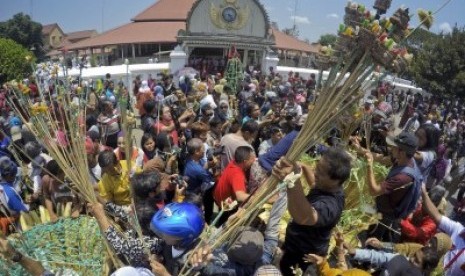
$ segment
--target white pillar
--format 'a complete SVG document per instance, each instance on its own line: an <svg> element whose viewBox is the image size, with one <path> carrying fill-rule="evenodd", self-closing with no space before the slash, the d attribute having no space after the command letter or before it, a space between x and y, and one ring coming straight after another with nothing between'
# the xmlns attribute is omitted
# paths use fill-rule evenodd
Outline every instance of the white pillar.
<svg viewBox="0 0 465 276"><path fill-rule="evenodd" d="M269 72L269 68L272 67L273 67L274 72L277 72L277 68L276 68L279 62L279 58L276 52L268 51L266 54L265 61L266 62L262 63L262 72L265 72L267 75Z"/></svg>
<svg viewBox="0 0 465 276"><path fill-rule="evenodd" d="M186 66L188 61L188 55L184 51L181 46L177 45L175 48L170 54L170 61L171 59L170 66L170 70L172 74L174 74L178 71ZM173 80L174 83L177 83L178 80Z"/></svg>

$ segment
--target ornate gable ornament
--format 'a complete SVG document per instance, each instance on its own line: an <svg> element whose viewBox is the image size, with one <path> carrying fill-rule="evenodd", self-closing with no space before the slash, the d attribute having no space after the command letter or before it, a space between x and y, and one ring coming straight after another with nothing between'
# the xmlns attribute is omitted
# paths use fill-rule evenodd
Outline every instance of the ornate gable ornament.
<svg viewBox="0 0 465 276"><path fill-rule="evenodd" d="M239 30L245 27L250 17L250 9L248 5L242 7L237 4L237 0L222 0L225 2L217 7L211 2L210 13L210 17L211 21L216 27L220 29L233 30Z"/></svg>

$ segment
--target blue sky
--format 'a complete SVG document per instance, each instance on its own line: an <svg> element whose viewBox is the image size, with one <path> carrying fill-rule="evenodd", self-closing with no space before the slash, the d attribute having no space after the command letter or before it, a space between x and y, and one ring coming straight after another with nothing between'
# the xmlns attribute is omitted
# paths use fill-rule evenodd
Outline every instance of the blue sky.
<svg viewBox="0 0 465 276"><path fill-rule="evenodd" d="M0 0L0 21L4 21L10 18L16 13L21 12L32 14L33 19L43 24L58 23L64 32L69 32L88 29L94 29L100 32L128 23L132 17L155 2L155 0L80 0L76 1L64 0ZM280 28L292 27L294 19L300 31L300 35L302 39L306 38L313 42L318 40L321 35L327 33L335 33L341 20L347 0L260 0L268 11L271 20L277 22ZM437 32L441 30L448 31L456 24L461 27L465 25L465 6L463 0L453 0L436 15L432 31ZM434 11L440 7L447 0L392 0L391 13L399 6L404 5L410 8L410 13L416 13L417 8L422 8ZM375 0L361 0L356 2L364 4L371 7ZM417 23L415 14L415 19L410 22L414 27Z"/></svg>

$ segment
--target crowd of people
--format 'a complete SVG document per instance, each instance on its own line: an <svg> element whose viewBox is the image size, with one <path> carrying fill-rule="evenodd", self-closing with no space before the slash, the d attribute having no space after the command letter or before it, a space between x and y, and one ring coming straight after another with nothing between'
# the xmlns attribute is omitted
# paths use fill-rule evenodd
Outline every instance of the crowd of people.
<svg viewBox="0 0 465 276"><path fill-rule="evenodd" d="M294 270L299 269L309 275L430 275L437 268L446 275L464 275L465 251L464 225L465 221L464 175L465 139L465 110L460 100L425 96L399 90L383 81L366 96L356 109L372 127L357 129L346 146L336 125L322 144L309 149L307 154L320 158L315 167L286 160L284 156L293 144L319 95L316 75L302 78L298 73L280 75L271 70L267 74L254 71L240 80L239 91L233 91L221 74L183 77L175 84L170 74L148 79L135 78L130 92L107 73L100 88L96 83L78 81L68 88L72 94L78 89L88 90L85 146L89 176L99 203L87 204L73 192L62 169L47 153L46 148L30 130L30 122L24 121L6 104L1 105L0 192L0 224L3 234L0 238L0 250L4 257L22 265L33 275L51 275L40 263L14 249L4 237L14 231L20 214L42 205L49 211L52 222L59 219L56 210L58 204L73 202L73 216L92 215L97 221L103 235L113 250L127 266L116 271L113 275L178 275L186 263L196 273L203 275L294 275ZM297 180L268 201L272 205L269 221L255 220L251 225L241 229L239 237L230 246L193 252L206 225L220 229L241 213L241 207L271 174L283 181L291 172L300 173L305 181ZM359 248L352 248L336 228L344 208L344 183L349 179L353 155L366 159L366 181L369 195L374 197L376 211L382 215L376 224L359 233ZM121 109L134 109L141 119L134 125L143 132L139 140L127 141L122 124ZM53 94L54 87L32 77L27 81L31 97L37 97L41 84ZM374 177L373 162L379 162L391 168L385 180L379 182ZM284 239L279 236L279 221L287 210L292 218L287 226ZM57 144L67 148L65 122L62 133L53 133ZM11 86L4 84L0 93L0 100L12 97ZM131 211L137 215L142 237L130 221ZM446 208L448 201L458 188L458 195L451 212ZM328 254L329 242L334 234L336 242L335 254ZM112 224L113 219L125 230L124 235ZM119 101L123 97L135 98L135 101ZM51 108L59 108L51 97Z"/></svg>

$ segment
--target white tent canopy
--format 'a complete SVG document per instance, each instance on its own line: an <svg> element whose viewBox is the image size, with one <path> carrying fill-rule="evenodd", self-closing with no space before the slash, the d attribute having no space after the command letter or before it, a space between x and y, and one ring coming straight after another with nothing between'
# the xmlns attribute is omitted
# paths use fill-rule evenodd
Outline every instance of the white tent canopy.
<svg viewBox="0 0 465 276"><path fill-rule="evenodd" d="M71 77L76 78L80 76L85 80L92 79L104 78L107 73L111 74L112 78L121 80L127 85L128 85L127 81L131 82L133 76L141 75L142 79L147 79L149 74L153 76L165 70L169 70L171 64L167 63L157 63L155 64L130 64L129 66L125 65L107 66L84 68L81 70L77 68L73 68L66 71L66 75ZM59 70L59 78L64 78L63 70Z"/></svg>

